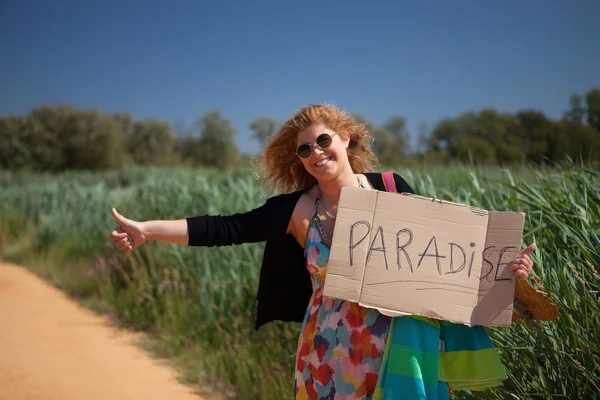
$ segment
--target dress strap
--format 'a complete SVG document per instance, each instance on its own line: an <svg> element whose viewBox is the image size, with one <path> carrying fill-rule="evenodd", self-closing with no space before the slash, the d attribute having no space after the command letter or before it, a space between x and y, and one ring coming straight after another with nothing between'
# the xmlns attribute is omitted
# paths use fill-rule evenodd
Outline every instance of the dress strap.
<svg viewBox="0 0 600 400"><path fill-rule="evenodd" d="M321 190L319 190L319 191L316 198L314 205L314 214L318 215L318 210L320 198L321 198L322 194Z"/></svg>
<svg viewBox="0 0 600 400"><path fill-rule="evenodd" d="M312 216L311 221L315 226L319 232L319 234L321 241L327 248L331 248L331 243L325 231L320 217L318 213L319 201L323 192L319 191L316 198L314 207L314 211Z"/></svg>
<svg viewBox="0 0 600 400"><path fill-rule="evenodd" d="M356 174L355 176L359 185L359 187L363 188L367 188L366 187L363 183Z"/></svg>

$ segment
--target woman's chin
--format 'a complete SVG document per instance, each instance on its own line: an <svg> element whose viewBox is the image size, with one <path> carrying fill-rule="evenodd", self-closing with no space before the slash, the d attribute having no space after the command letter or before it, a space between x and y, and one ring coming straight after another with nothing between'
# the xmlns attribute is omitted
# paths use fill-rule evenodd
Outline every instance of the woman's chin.
<svg viewBox="0 0 600 400"><path fill-rule="evenodd" d="M310 172L316 179L323 180L328 180L333 178L338 175L337 174L338 170L335 165L336 164L331 163L333 164L321 167L313 167Z"/></svg>

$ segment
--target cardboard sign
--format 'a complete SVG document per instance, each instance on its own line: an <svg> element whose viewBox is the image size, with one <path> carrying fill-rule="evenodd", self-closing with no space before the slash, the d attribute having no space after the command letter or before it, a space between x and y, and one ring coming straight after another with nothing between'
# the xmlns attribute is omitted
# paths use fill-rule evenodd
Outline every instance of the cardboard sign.
<svg viewBox="0 0 600 400"><path fill-rule="evenodd" d="M508 266L512 258L520 252L525 213L488 211L459 204L414 195L390 193L344 186L340 199L324 289L325 296L356 302L366 307L377 308L385 315L419 315L468 325L511 326L515 283L515 278Z"/></svg>

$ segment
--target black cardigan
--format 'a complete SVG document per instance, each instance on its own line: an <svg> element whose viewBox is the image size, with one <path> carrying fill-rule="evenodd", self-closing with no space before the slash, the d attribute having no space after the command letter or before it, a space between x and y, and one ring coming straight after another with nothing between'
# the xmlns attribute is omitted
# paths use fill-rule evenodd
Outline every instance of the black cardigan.
<svg viewBox="0 0 600 400"><path fill-rule="evenodd" d="M255 329L259 329L262 325L275 320L302 322L312 293L312 284L305 262L303 249L291 234L285 234L297 202L305 190L270 197L262 206L248 212L225 216L196 216L186 218L189 236L188 246L225 246L266 241L260 274L257 298L258 302ZM381 173L365 173L372 186L377 190L386 191ZM400 175L393 174L399 192L413 193L412 189Z"/></svg>

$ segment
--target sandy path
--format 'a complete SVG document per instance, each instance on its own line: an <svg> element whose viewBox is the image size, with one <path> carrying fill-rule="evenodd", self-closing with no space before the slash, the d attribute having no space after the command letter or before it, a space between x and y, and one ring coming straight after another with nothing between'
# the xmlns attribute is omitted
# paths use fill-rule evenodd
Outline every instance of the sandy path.
<svg viewBox="0 0 600 400"><path fill-rule="evenodd" d="M79 306L62 293L22 267L0 262L0 400L123 400L127 399L146 400L199 400L192 390L177 382L173 370L159 363L131 344L136 335L113 328L106 320Z"/></svg>

